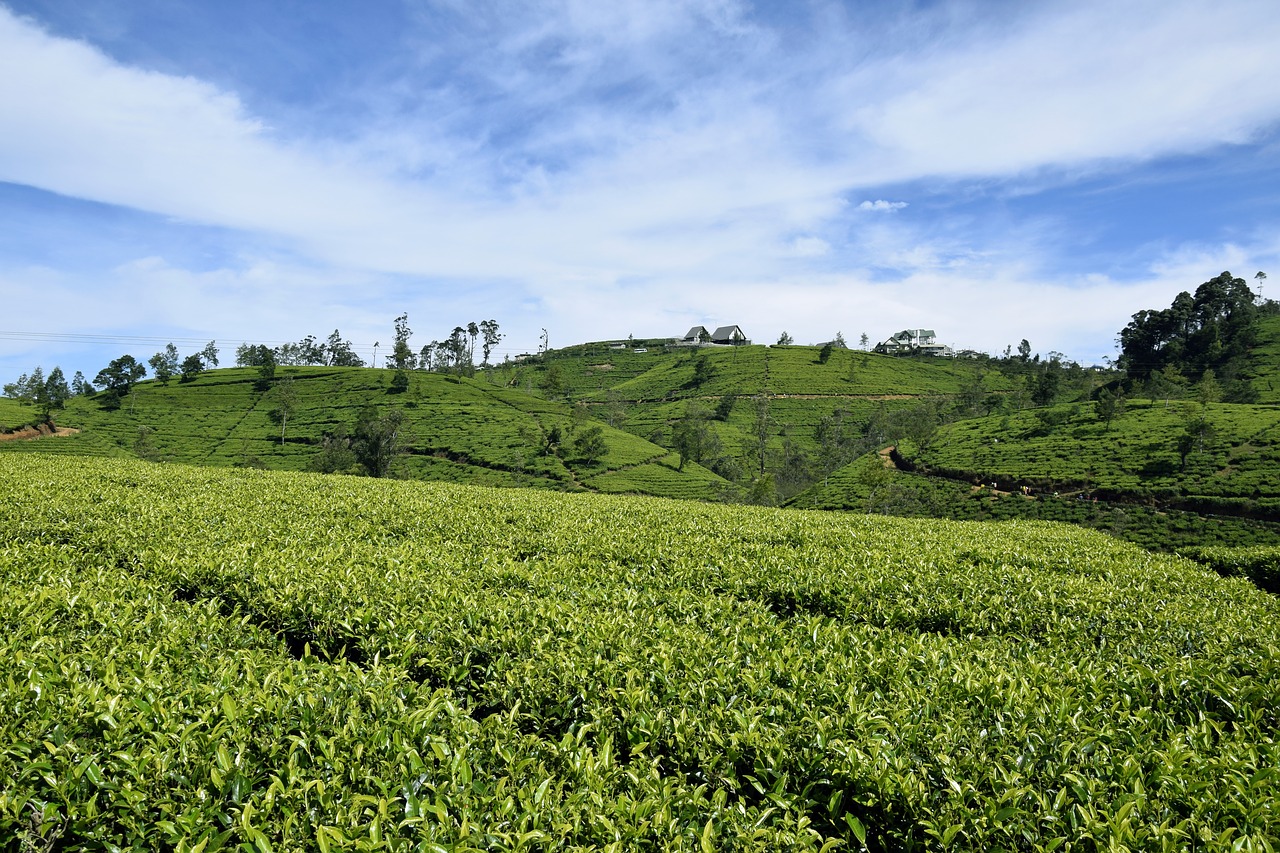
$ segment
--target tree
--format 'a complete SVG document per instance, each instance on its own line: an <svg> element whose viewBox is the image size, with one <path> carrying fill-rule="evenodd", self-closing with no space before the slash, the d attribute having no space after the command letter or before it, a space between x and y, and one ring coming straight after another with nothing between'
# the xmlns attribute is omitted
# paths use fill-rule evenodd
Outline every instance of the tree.
<svg viewBox="0 0 1280 853"><path fill-rule="evenodd" d="M550 430L545 433L544 438L543 455L553 455L563 442L563 433L559 425L555 425Z"/></svg>
<svg viewBox="0 0 1280 853"><path fill-rule="evenodd" d="M134 452L141 459L152 462L159 461L160 453L152 441L155 430L145 425L139 425L134 444Z"/></svg>
<svg viewBox="0 0 1280 853"><path fill-rule="evenodd" d="M16 399L20 402L30 404L35 403L38 389L42 389L45 380L42 368L38 366L31 375L22 374L16 382L4 385L4 392L6 396Z"/></svg>
<svg viewBox="0 0 1280 853"><path fill-rule="evenodd" d="M480 330L478 324L473 321L468 323L466 328L469 339L469 343L467 357L469 364L474 365L474 352L477 339Z"/></svg>
<svg viewBox="0 0 1280 853"><path fill-rule="evenodd" d="M73 395L78 396L90 396L95 392L92 384L88 383L81 371L77 370L74 375L70 386Z"/></svg>
<svg viewBox="0 0 1280 853"><path fill-rule="evenodd" d="M709 438L709 431L706 424L705 412L691 404L687 404L684 416L672 426L672 444L679 456L678 470L682 471L687 461L701 462L706 452Z"/></svg>
<svg viewBox="0 0 1280 853"><path fill-rule="evenodd" d="M146 376L146 368L130 355L124 355L111 361L107 367L102 369L95 378L95 384L99 385L118 398L132 390L133 385Z"/></svg>
<svg viewBox="0 0 1280 853"><path fill-rule="evenodd" d="M1017 348L1018 354L1018 359L1025 364L1030 360L1031 352L1031 345L1027 339L1022 339Z"/></svg>
<svg viewBox="0 0 1280 853"><path fill-rule="evenodd" d="M869 515L873 512L876 500L891 485L893 478L893 470L885 465L879 454L872 454L862 460L856 470L855 481L867 490L867 507L866 511Z"/></svg>
<svg viewBox="0 0 1280 853"><path fill-rule="evenodd" d="M1110 429L1113 419L1123 413L1126 400L1123 393L1119 391L1113 392L1108 388L1103 387L1099 392L1095 404L1095 411L1099 419Z"/></svg>
<svg viewBox="0 0 1280 853"><path fill-rule="evenodd" d="M445 344L448 356L454 369L460 376L469 372L466 366L470 364L467 360L467 352L466 329L461 326L455 326Z"/></svg>
<svg viewBox="0 0 1280 853"><path fill-rule="evenodd" d="M340 335L339 330L335 329L328 338L326 344L322 346L326 362L329 366L350 367L363 367L364 363L356 354L350 340L343 340Z"/></svg>
<svg viewBox="0 0 1280 853"><path fill-rule="evenodd" d="M694 372L688 387L693 388L700 387L710 381L714 375L715 371L708 357L704 355L693 359Z"/></svg>
<svg viewBox="0 0 1280 853"><path fill-rule="evenodd" d="M869 340L868 334L864 332L860 336L859 342L861 350L865 350L868 348Z"/></svg>
<svg viewBox="0 0 1280 853"><path fill-rule="evenodd" d="M820 419L815 431L815 436L819 449L819 459L820 473L825 477L858 457L864 450L862 430L847 410L837 408L831 415Z"/></svg>
<svg viewBox="0 0 1280 853"><path fill-rule="evenodd" d="M574 452L576 457L589 465L593 463L607 452L607 446L603 437L603 428L597 425L585 429L576 436L573 443Z"/></svg>
<svg viewBox="0 0 1280 853"><path fill-rule="evenodd" d="M148 362L152 369L154 377L162 385L167 385L172 376L178 372L179 366L179 353L174 343L168 343L163 352L158 352L150 358Z"/></svg>
<svg viewBox="0 0 1280 853"><path fill-rule="evenodd" d="M783 500L787 500L807 488L812 482L811 468L808 456L800 446L790 438L784 438L782 448L780 462L775 479L778 494Z"/></svg>
<svg viewBox="0 0 1280 853"><path fill-rule="evenodd" d="M345 427L339 426L333 432L325 434L321 442L320 450L308 462L308 470L324 473L359 473L359 463L352 449L352 440Z"/></svg>
<svg viewBox="0 0 1280 853"><path fill-rule="evenodd" d="M204 362L206 369L212 369L218 367L219 363L219 350L215 341L210 340L205 346L199 355ZM308 337L307 340L314 341L314 338Z"/></svg>
<svg viewBox="0 0 1280 853"><path fill-rule="evenodd" d="M406 369L401 368L397 368L394 374L387 393L397 394L403 393L409 389L409 375Z"/></svg>
<svg viewBox="0 0 1280 853"><path fill-rule="evenodd" d="M827 342L821 347L818 357L818 362L825 365L829 360L834 348L832 342Z"/></svg>
<svg viewBox="0 0 1280 853"><path fill-rule="evenodd" d="M65 379L63 372L60 367L55 366L44 383L41 404L41 413L46 419L50 417L53 411L62 409L71 395L71 391Z"/></svg>
<svg viewBox="0 0 1280 853"><path fill-rule="evenodd" d="M834 346L842 348L847 348L847 344L845 340L841 331L838 330L833 342Z"/></svg>
<svg viewBox="0 0 1280 853"><path fill-rule="evenodd" d="M776 346L790 346L794 344L794 339L787 331L783 331L778 340Z"/></svg>
<svg viewBox="0 0 1280 853"><path fill-rule="evenodd" d="M1212 369L1206 369L1203 374L1200 381L1196 387L1196 398L1201 404L1216 403L1222 399L1222 387Z"/></svg>
<svg viewBox="0 0 1280 853"><path fill-rule="evenodd" d="M493 349L501 340L503 336L498 330L499 326L497 322L491 319L480 322L479 327L483 336L482 350L483 354L483 366L489 367L490 355Z"/></svg>
<svg viewBox="0 0 1280 853"><path fill-rule="evenodd" d="M403 412L397 409L381 415L375 407L367 407L359 416L351 445L351 449L357 461L369 476L380 478L387 476L394 458L400 451L401 432L404 418Z"/></svg>
<svg viewBox="0 0 1280 853"><path fill-rule="evenodd" d="M250 345L241 343L236 350L236 365L242 367L260 367L269 363L273 365L278 363L277 352L264 345Z"/></svg>
<svg viewBox="0 0 1280 853"><path fill-rule="evenodd" d="M400 371L414 368L414 354L407 343L412 333L407 321L407 313L403 313L394 320L394 341L391 359L391 366Z"/></svg>
<svg viewBox="0 0 1280 853"><path fill-rule="evenodd" d="M714 419L722 422L726 422L731 414L737 400L737 395L731 392L722 395L715 408L713 416Z"/></svg>
<svg viewBox="0 0 1280 853"><path fill-rule="evenodd" d="M541 387L547 398L552 399L563 396L565 391L565 384L562 372L558 364L551 364L544 375L541 383Z"/></svg>
<svg viewBox="0 0 1280 853"><path fill-rule="evenodd" d="M187 383L193 381L204 370L205 366L204 362L200 354L193 354L186 357L181 364L181 373L180 382Z"/></svg>
<svg viewBox="0 0 1280 853"><path fill-rule="evenodd" d="M275 423L281 425L281 445L284 446L288 421L295 414L297 407L297 392L292 378L286 377L276 384L270 393L272 405L268 413L269 418Z"/></svg>
<svg viewBox="0 0 1280 853"><path fill-rule="evenodd" d="M1058 395L1062 370L1060 362L1056 359L1052 359L1043 367L1034 379L1031 394L1033 403L1039 406L1048 405L1054 401Z"/></svg>
<svg viewBox="0 0 1280 853"><path fill-rule="evenodd" d="M1215 431L1206 414L1204 407L1198 404L1192 403L1187 405L1186 409L1183 415L1184 427L1183 432L1177 436L1176 448L1180 458L1181 470L1185 472L1188 456L1193 452L1203 452L1205 445L1213 436Z"/></svg>
<svg viewBox="0 0 1280 853"><path fill-rule="evenodd" d="M1225 370L1231 362L1243 355L1256 340L1256 321L1258 314L1255 295L1244 280L1225 272L1201 284L1193 295L1184 291L1177 295L1168 309L1139 311L1133 315L1131 321L1120 333L1121 354L1117 362L1132 382L1142 382L1152 373L1171 363L1190 376L1198 376L1208 369Z"/></svg>
<svg viewBox="0 0 1280 853"><path fill-rule="evenodd" d="M433 370L435 365L435 355L440 345L438 341L433 341L428 344L424 344L419 353L418 362L419 369L427 371Z"/></svg>
<svg viewBox="0 0 1280 853"><path fill-rule="evenodd" d="M263 345L259 345L256 349L255 361L258 368L258 377L253 385L256 391L263 392L269 390L275 377L277 362L275 352Z"/></svg>

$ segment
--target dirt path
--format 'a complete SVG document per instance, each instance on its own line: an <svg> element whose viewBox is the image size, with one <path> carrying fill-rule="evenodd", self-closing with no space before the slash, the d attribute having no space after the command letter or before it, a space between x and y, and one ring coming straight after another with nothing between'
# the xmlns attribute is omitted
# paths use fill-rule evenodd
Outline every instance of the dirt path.
<svg viewBox="0 0 1280 853"><path fill-rule="evenodd" d="M67 436L79 433L80 429L59 427L51 429L47 424L42 424L38 427L26 427L10 432L0 433L0 441L11 441L32 440L49 437Z"/></svg>

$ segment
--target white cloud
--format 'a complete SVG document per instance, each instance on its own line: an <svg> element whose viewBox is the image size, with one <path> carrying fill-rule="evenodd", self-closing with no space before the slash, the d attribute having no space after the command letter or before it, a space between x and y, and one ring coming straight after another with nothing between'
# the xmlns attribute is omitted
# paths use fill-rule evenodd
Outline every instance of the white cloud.
<svg viewBox="0 0 1280 853"><path fill-rule="evenodd" d="M984 20L959 39L856 68L841 80L836 91L851 105L844 124L847 132L863 134L879 148L884 177L932 175L1009 175L1045 167L1063 167L1118 158L1142 159L1246 141L1261 129L1274 124L1280 109L1280 53L1273 48L1280 39L1280 20L1270 2L1146 2L1041 4L1007 24Z"/></svg>
<svg viewBox="0 0 1280 853"><path fill-rule="evenodd" d="M1102 270L1097 278L1046 270L1048 234L1022 245L981 230L920 229L923 203L908 217L850 215L899 211L908 203L876 197L888 182L977 177L986 180L1101 167L1244 141L1280 121L1280 21L1270 1L1017 4L1006 21L964 4L896 22L913 40L904 44L841 19L833 5L824 32L803 30L804 51L788 47L789 36L730 0L606 3L568 0L538 4L456 5L470 29L458 43L422 39L422 68L371 94L373 121L341 142L248 110L237 94L193 78L149 72L114 61L90 45L56 37L0 7L0 127L22 129L0 135L0 180L247 232L306 258L296 267L249 258L233 269L193 274L194 263L171 255L127 270L148 294L147 322L179 325L194 314L211 332L229 326L247 337L280 327L320 334L338 324L371 337L419 299L450 320L511 311L510 328L532 344L544 324L565 340L682 330L694 322L739 322L760 340L787 328L800 339L830 339L836 328L880 338L897 328L933 325L957 346L1002 346L997 330L1065 350L1075 333L1108 342L1125 319L1176 275L1156 269L1147 282L1124 289ZM81 323L132 322L83 278L66 277L67 301L86 304ZM1207 277L1195 264L1229 260L1212 250L1176 267L1185 288ZM460 76L440 79L432 57L457 64ZM249 299L264 319L235 307Z"/></svg>
<svg viewBox="0 0 1280 853"><path fill-rule="evenodd" d="M892 202L881 199L873 201L869 200L864 200L858 205L858 209L869 211L894 211L902 209L908 206L908 202Z"/></svg>

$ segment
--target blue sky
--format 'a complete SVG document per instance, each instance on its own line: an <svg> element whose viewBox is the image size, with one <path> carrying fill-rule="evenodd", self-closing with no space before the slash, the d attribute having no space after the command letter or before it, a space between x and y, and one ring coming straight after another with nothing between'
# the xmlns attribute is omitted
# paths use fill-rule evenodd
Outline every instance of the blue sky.
<svg viewBox="0 0 1280 853"><path fill-rule="evenodd" d="M38 365L94 373L124 351L144 360L172 339L185 354L213 338L228 356L240 342L273 344L338 330L365 355L391 339L394 317L408 311L415 349L470 321L496 319L507 336L499 355L535 350L544 328L553 347L590 340L676 335L695 325L739 324L757 342L888 336L901 328L928 327L953 346L998 352L1021 339L1090 364L1115 353L1114 337L1136 310L1158 307L1226 269L1244 277L1280 268L1280 25L1273 1L1161 2L736 2L732 0L382 0L372 3L145 0L0 0L0 378L8 381Z"/></svg>

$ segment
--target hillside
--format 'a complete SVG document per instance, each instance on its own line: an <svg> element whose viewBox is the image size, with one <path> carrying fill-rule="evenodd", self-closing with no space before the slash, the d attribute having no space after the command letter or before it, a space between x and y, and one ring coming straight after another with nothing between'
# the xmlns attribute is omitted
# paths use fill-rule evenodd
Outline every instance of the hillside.
<svg viewBox="0 0 1280 853"><path fill-rule="evenodd" d="M614 349L602 342L555 350L521 365L507 365L497 371L501 380L529 390L555 388L554 395L588 406L597 418L667 446L675 446L675 431L682 421L699 421L714 438L715 449L703 463L746 485L764 470L782 482L803 468L802 484L808 485L808 468L830 466L819 435L822 422L838 422L850 440L867 432L873 421L904 413L923 403L959 396L967 390L980 398L1009 394L1016 383L986 362L957 359L891 357L857 350L834 349L823 363L819 347L795 346L682 347L658 341L636 341L633 347Z"/></svg>
<svg viewBox="0 0 1280 853"><path fill-rule="evenodd" d="M0 847L11 849L907 850L1120 849L1263 850L1279 833L1280 599L1180 560L1065 526L1021 522L985 525L762 509L623 497L8 454L0 455L0 600L6 629L0 637Z"/></svg>
<svg viewBox="0 0 1280 853"><path fill-rule="evenodd" d="M1280 314L1262 318L1258 324L1257 341L1245 357L1241 373L1249 382L1258 403L1280 404Z"/></svg>
<svg viewBox="0 0 1280 853"><path fill-rule="evenodd" d="M1181 549L1204 543L1280 545L1280 407L1259 405L1141 402L1131 405L1108 425L1099 420L1092 404L1070 404L1006 415L969 419L942 426L924 444L903 443L896 457L902 470L885 470L880 458L861 459L798 496L793 503L801 507L886 512L892 514L977 520L1017 518L1066 521L1107 531L1154 549ZM1189 433L1189 424L1197 424L1195 441Z"/></svg>
<svg viewBox="0 0 1280 853"><path fill-rule="evenodd" d="M302 471L313 462L328 435L349 433L364 410L373 405L382 413L397 409L405 414L400 436L403 453L396 458L392 473L402 477L493 485L647 494L715 500L735 487L694 463L684 465L669 451L622 430L581 419L569 406L476 379L413 371L406 391L392 394L393 371L353 368L296 367L284 369L279 376L292 382L296 410L282 426L271 419L278 392L256 390L257 370L236 368L207 371L190 383L144 381L115 408L103 397L73 398L57 417L58 425L82 430L78 436L29 442L0 442L0 452L45 452L111 456L130 455L161 461ZM598 426L604 446L597 459L585 460L577 451L573 438ZM9 417L20 423L27 413L11 407ZM555 430L562 442L549 444Z"/></svg>

